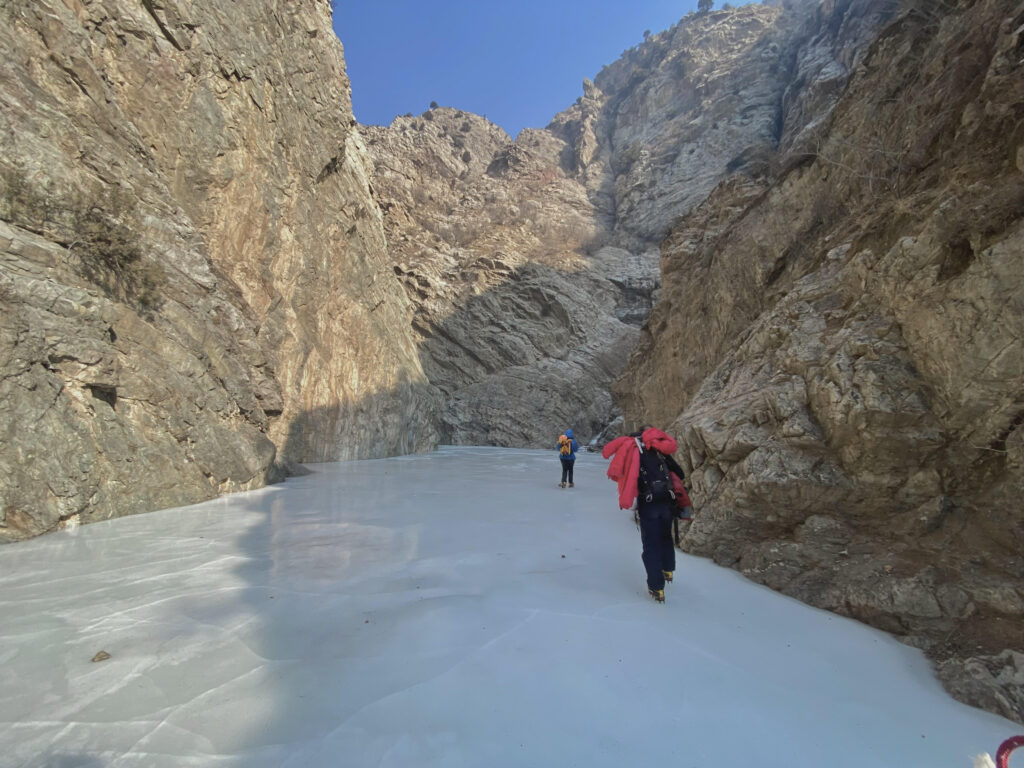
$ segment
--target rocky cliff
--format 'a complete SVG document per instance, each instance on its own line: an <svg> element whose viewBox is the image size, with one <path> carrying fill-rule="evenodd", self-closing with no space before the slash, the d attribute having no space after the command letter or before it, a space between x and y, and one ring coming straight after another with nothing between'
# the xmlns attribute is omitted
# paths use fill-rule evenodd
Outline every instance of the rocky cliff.
<svg viewBox="0 0 1024 768"><path fill-rule="evenodd" d="M777 151L756 167L738 166L674 227L662 247L662 293L627 374L617 384L629 418L652 420L681 435L680 460L688 470L701 511L682 545L802 600L887 629L931 654L947 687L957 696L1019 721L1024 720L1024 518L1019 501L1024 488L1024 348L1024 276L1019 255L1024 251L1024 4L1016 0L981 0L972 3L904 4L901 12L870 45L848 57L829 55L850 73L837 87L818 88L827 98L783 99ZM818 29L840 29L886 3L828 3L819 10ZM806 38L796 61L812 60L831 46L822 36Z"/></svg>
<svg viewBox="0 0 1024 768"><path fill-rule="evenodd" d="M327 0L260 3L245 9L245 24L230 6L214 3L18 0L0 5L0 172L0 446L0 539L18 539L65 524L198 501L225 491L252 488L281 475L280 463L372 456L432 447L432 400L409 328L409 305L388 261L380 213L372 198L360 135L354 127L341 47L332 31Z"/></svg>
<svg viewBox="0 0 1024 768"><path fill-rule="evenodd" d="M859 16L801 58L798 46L808 33L806 12L752 4L732 12L690 17L670 30L651 36L585 84L583 96L544 130L525 130L514 140L482 118L444 107L396 119L390 126L362 128L374 164L374 185L398 273L415 308L414 327L425 372L444 395L439 431L448 442L541 446L569 425L585 440L595 436L620 413L609 393L612 381L622 372L658 292L658 246L675 220L689 212L738 167L762 167L777 147L784 99L791 98L793 121L801 125L820 116L818 105L840 86L847 72L835 58L862 45L877 26L872 15ZM803 67L806 82L794 84L796 67Z"/></svg>
<svg viewBox="0 0 1024 768"><path fill-rule="evenodd" d="M566 143L547 131L526 130L514 143L505 133L479 116L439 107L416 117L399 117L391 126L363 128L374 164L374 186L383 210L396 272L416 309L413 322L425 374L444 395L439 430L447 443L546 446L568 426L587 438L596 435L618 413L611 397L611 382L621 373L649 310L657 272L657 253L633 253L604 246L613 223L589 200L588 191L565 167Z"/></svg>

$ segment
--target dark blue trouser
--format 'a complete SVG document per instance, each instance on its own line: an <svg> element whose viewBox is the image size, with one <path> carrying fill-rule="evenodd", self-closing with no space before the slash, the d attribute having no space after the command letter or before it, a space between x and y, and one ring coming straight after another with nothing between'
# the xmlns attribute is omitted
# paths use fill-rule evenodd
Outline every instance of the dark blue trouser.
<svg viewBox="0 0 1024 768"><path fill-rule="evenodd" d="M569 484L573 482L573 475L574 459L561 458L562 473L561 476L561 482L564 483L568 480Z"/></svg>
<svg viewBox="0 0 1024 768"><path fill-rule="evenodd" d="M646 571L648 588L655 590L664 590L665 583L663 571L675 571L675 544L672 531L672 517L671 504L657 502L650 505L642 505L638 514L643 549L642 558Z"/></svg>

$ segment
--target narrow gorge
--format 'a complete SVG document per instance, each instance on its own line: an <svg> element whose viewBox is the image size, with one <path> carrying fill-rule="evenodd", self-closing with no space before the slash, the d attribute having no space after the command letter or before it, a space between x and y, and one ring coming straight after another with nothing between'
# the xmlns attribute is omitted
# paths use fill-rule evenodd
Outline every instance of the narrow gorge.
<svg viewBox="0 0 1024 768"><path fill-rule="evenodd" d="M230 3L153 0L14 0L0 6L0 408L0 541L16 541L72 525L189 503L282 480L308 463L424 452L442 444L544 447L568 425L595 444L646 421L677 435L698 513L679 545L800 600L877 626L930 654L945 686L960 699L1024 723L1024 391L1024 3L1020 0L831 0L758 4L692 15L644 40L584 83L581 97L546 126L511 137L481 116L443 105L378 126L357 125L329 0L259 0L240 26Z"/></svg>

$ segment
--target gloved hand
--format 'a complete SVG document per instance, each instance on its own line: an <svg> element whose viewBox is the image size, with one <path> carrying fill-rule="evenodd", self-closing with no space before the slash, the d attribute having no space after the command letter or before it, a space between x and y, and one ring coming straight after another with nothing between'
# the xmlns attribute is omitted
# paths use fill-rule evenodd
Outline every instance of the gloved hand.
<svg viewBox="0 0 1024 768"><path fill-rule="evenodd" d="M692 507L687 504L685 507L675 509L676 518L684 521L688 521L692 520Z"/></svg>

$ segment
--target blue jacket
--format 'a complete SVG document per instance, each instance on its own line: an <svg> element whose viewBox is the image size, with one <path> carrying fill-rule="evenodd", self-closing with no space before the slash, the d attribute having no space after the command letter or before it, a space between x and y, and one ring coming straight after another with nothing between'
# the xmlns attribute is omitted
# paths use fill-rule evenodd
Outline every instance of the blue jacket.
<svg viewBox="0 0 1024 768"><path fill-rule="evenodd" d="M574 438L573 433L571 429L567 429L565 432L565 436L570 439L571 452L567 455L560 454L560 458L564 460L575 460L576 456L576 453L579 449L578 443Z"/></svg>

